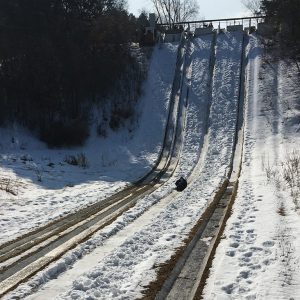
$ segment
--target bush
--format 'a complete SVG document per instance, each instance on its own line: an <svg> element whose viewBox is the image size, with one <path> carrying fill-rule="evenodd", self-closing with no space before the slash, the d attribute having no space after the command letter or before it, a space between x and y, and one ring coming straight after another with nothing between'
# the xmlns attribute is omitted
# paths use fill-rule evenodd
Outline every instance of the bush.
<svg viewBox="0 0 300 300"><path fill-rule="evenodd" d="M64 161L69 164L71 165L78 166L84 168L88 168L89 164L85 154L84 153L80 153L76 155L78 156L73 155L69 155L65 157Z"/></svg>
<svg viewBox="0 0 300 300"><path fill-rule="evenodd" d="M106 138L107 136L106 128L105 127L105 123L101 123L103 124L98 124L97 127L97 132L98 136L100 136Z"/></svg>
<svg viewBox="0 0 300 300"><path fill-rule="evenodd" d="M112 112L112 114L109 123L110 128L115 131L119 129L124 123L124 122L130 118L134 115L134 112L133 107L129 107L131 108L117 109Z"/></svg>
<svg viewBox="0 0 300 300"><path fill-rule="evenodd" d="M295 149L294 151L288 154L287 153L286 160L282 163L283 173L283 177L286 184L290 191L290 194L292 197L297 210L298 209L300 208L299 204L300 190L300 154Z"/></svg>
<svg viewBox="0 0 300 300"><path fill-rule="evenodd" d="M50 123L50 124L42 128L40 132L40 136L41 140L45 142L50 147L55 147L72 146L83 145L85 141L89 135L89 128L87 120L79 119L66 122L59 121Z"/></svg>

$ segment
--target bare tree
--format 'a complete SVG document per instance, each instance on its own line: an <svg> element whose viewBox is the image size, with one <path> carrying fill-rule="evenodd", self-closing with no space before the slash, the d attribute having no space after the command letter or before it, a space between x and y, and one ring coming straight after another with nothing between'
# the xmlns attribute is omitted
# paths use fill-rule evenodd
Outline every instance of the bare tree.
<svg viewBox="0 0 300 300"><path fill-rule="evenodd" d="M199 6L197 0L151 0L158 16L158 18L161 23L168 23L171 25L177 22L182 22L187 21L196 16L199 10Z"/></svg>
<svg viewBox="0 0 300 300"><path fill-rule="evenodd" d="M242 4L248 9L255 15L260 15L261 11L261 0L241 0Z"/></svg>

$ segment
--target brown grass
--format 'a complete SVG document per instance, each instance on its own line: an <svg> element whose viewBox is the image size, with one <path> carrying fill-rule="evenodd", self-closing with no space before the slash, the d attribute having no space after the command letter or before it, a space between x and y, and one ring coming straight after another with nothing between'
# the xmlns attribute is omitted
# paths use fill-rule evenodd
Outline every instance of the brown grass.
<svg viewBox="0 0 300 300"><path fill-rule="evenodd" d="M2 190L6 192L15 196L19 195L18 194L19 186L19 182L10 178L0 178L0 190Z"/></svg>

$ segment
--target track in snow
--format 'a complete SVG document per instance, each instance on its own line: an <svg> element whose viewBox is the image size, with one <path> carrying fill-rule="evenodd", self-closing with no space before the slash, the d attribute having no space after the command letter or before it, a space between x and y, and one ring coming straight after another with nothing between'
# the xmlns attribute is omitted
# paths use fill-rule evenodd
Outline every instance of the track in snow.
<svg viewBox="0 0 300 300"><path fill-rule="evenodd" d="M242 158L244 133L243 124L244 107L245 63L246 65L245 52L248 37L243 36L242 49L240 64L239 91L239 97L235 130L235 135L231 162L229 168L228 177L216 193L214 198L202 215L198 223L196 232L184 249L177 261L172 270L159 291L156 295L155 299L200 299L215 250L220 240L222 234L237 192L239 175L240 174ZM222 87L222 82L214 83L215 87ZM219 61L222 57L222 52L216 55ZM226 65L221 67L226 69Z"/></svg>
<svg viewBox="0 0 300 300"><path fill-rule="evenodd" d="M183 138L183 133L185 121L185 110L187 98L181 96L183 79L186 66L185 60L188 43L184 40L179 48L170 104L169 112L163 146L160 156L156 165L151 171L132 186L100 202L54 222L25 235L20 237L13 241L1 245L0 250L0 296L15 288L18 284L25 281L40 270L63 255L67 251L89 238L91 235L111 222L119 215L126 211L129 207L133 206L139 198L151 193L159 187L165 181L172 176L177 166Z"/></svg>
<svg viewBox="0 0 300 300"><path fill-rule="evenodd" d="M218 106L215 100L217 93L218 95L219 88L221 89L224 97L226 98L228 86L229 83L231 79L231 76L225 76L229 74L225 72L224 73L225 78L223 76L221 82L226 82L227 86L221 86L215 82L214 83L212 87L211 92L213 96L214 104L213 102L214 107L209 118L206 115L206 121L204 121L205 124L208 120L209 125L210 125L214 122L218 122ZM213 145L209 145L208 141L205 146L205 143L204 143L201 154L200 161L194 171L192 170L190 174L192 175L190 179L191 183L190 182L191 186L193 186L197 185L198 176L199 171L203 171L201 170L203 169L205 173L208 166L207 165L207 156L211 158L212 152L216 151L211 149ZM179 115L176 113L171 116L170 119L175 118L177 118L178 121L176 126L183 128L184 126L184 109L181 116L181 112ZM212 139L210 137L215 135L217 134L222 135L222 132L220 126L214 126L217 127L216 132L210 132L212 128L208 127L208 131L207 136L204 140L208 140ZM226 113L223 112L222 119L220 123L223 124L226 120L226 116L231 114L230 113L230 108L234 107L235 104L233 104L228 106ZM228 136L230 136L230 138L226 139L228 145L226 147L228 148L230 144L232 148L234 138L231 137L235 136L233 132L228 132ZM222 57L222 59L218 60L217 63L218 64L217 71L220 73L222 70L221 66L224 61L227 57ZM191 91L192 90L187 87L187 89L184 88L180 93L181 94L191 95ZM172 166L176 167L177 163L176 159L170 159L169 161L169 165ZM175 153L180 151L180 143L177 143L178 146L176 152L174 149ZM182 136L179 135L177 138L178 141L182 139ZM162 178L163 179L167 179L167 175ZM219 48L223 45L219 43ZM220 128L221 133L217 133ZM209 148L205 151L202 151L206 148ZM202 72L205 73L206 68L205 66L205 70ZM235 125L234 123L232 127L236 127ZM226 157L226 161L230 162L229 161ZM216 174L213 172L211 172L211 174ZM201 84L205 85L205 82ZM201 102L201 97L199 99ZM181 103L184 104L184 101ZM222 54L222 50L220 53ZM209 111L209 107L208 105L208 109ZM235 103L234 101L231 102ZM235 129L234 131L236 131L236 128ZM232 113L235 114L235 112ZM176 147L173 148L176 149ZM163 153L162 156L164 156ZM193 80L195 79L194 77Z"/></svg>

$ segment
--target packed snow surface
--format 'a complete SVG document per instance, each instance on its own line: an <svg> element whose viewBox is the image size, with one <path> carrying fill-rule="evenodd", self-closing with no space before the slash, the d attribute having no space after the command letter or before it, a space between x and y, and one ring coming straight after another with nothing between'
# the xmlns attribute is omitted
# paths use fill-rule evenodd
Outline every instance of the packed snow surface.
<svg viewBox="0 0 300 300"><path fill-rule="evenodd" d="M36 275L33 279L5 297L7 299L18 297L32 299L44 299L45 295L59 299L132 299L140 297L148 284L155 278L157 266L169 259L174 252L176 247L180 246L226 176L231 159L236 123L242 48L242 33L227 33L218 37L216 43L216 55L214 72L212 77L209 67L212 53L212 36L197 38L191 43L190 57L186 60L190 67L182 90L189 89L185 138L178 168L174 177L152 194L138 201L136 205L111 224L96 234L89 240L63 256L59 261L52 264L45 270ZM189 185L182 193L174 193L174 182L181 174L187 174ZM33 289L41 285L40 290L31 295ZM212 80L212 89L208 89ZM207 121L207 112L211 113Z"/></svg>
<svg viewBox="0 0 300 300"><path fill-rule="evenodd" d="M300 186L299 182L300 166L300 110L299 101L300 89L298 72L295 62L276 58L276 52L272 55L266 54L260 41L256 36L250 36L248 49L247 86L247 99L245 129L245 146L242 169L237 198L233 210L233 214L229 220L222 240L217 250L209 279L206 286L204 299L299 299L300 291L300 233L299 220L300 216L299 205Z"/></svg>
<svg viewBox="0 0 300 300"><path fill-rule="evenodd" d="M16 126L12 129L0 129L1 138L0 143L0 244L24 233L34 228L47 223L76 210L101 200L115 193L131 182L141 177L151 170L152 166L158 158L162 145L165 125L175 68L178 45L169 43L155 48L149 66L148 77L143 88L143 95L140 100L138 111L139 116L134 132L130 132L126 129L120 132L109 132L109 138L100 138L94 131L85 146L75 149L49 150L43 143L39 142L23 129ZM81 153L86 156L89 166L85 168L68 165L64 159L69 155L77 155Z"/></svg>

